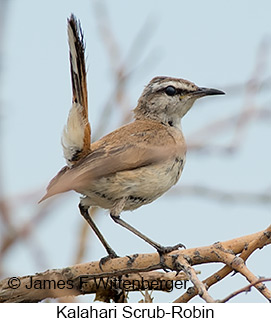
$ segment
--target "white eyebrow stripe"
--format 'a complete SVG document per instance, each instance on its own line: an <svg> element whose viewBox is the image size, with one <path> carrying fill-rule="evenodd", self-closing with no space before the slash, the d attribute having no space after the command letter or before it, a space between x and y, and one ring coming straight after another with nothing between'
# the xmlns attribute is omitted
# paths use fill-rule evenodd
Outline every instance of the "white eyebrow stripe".
<svg viewBox="0 0 271 323"><path fill-rule="evenodd" d="M176 88L177 89L186 90L190 91L196 88L191 84L190 84L183 82L183 83L176 81L170 80L166 82L153 83L152 87L153 89L153 91L158 91L163 89L169 86L172 86Z"/></svg>

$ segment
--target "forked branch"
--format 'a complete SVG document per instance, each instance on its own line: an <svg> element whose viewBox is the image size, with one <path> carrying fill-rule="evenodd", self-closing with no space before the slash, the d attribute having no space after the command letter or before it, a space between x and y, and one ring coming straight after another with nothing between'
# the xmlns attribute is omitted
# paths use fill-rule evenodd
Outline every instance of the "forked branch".
<svg viewBox="0 0 271 323"><path fill-rule="evenodd" d="M167 273L154 271L162 268L158 253L136 255L109 260L100 268L98 261L76 265L61 269L48 270L42 273L21 277L17 280L5 279L0 282L0 302L37 302L45 299L96 293L96 298L105 301L113 300L118 302L120 292L134 291L148 289L152 289L169 292L173 286L165 283L150 285L150 281L172 281L188 279L195 285L174 302L186 302L198 294L207 302L215 302L208 291L209 287L227 276L230 272L235 271L243 275L263 296L270 301L271 297L271 291L245 266L245 261L256 249L261 248L271 243L271 225L265 230L260 232L207 246L171 252L164 257L166 267L178 273L178 276L171 272ZM218 262L226 264L222 269L202 282L192 266L211 262ZM133 284L134 281L141 281L148 285L141 285ZM125 287L123 284L124 280L127 281ZM19 280L20 286L15 285ZM125 301L122 297L120 301Z"/></svg>

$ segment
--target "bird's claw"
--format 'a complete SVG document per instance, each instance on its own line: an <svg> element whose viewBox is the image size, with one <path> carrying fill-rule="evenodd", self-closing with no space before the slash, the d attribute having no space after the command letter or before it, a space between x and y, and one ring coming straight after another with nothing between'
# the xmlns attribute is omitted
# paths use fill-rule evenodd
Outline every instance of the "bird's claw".
<svg viewBox="0 0 271 323"><path fill-rule="evenodd" d="M157 247L157 251L160 257L160 264L162 268L165 272L169 272L168 271L167 267L168 268L165 263L164 255L176 250L178 250L180 248L187 248L181 243L180 243L173 246L169 246L165 247L161 246L158 248Z"/></svg>
<svg viewBox="0 0 271 323"><path fill-rule="evenodd" d="M119 258L119 256L114 252L109 253L107 256L106 256L100 259L99 263L99 267L102 271L102 266L108 261L115 258Z"/></svg>
<svg viewBox="0 0 271 323"><path fill-rule="evenodd" d="M128 266L132 266L133 263L138 256L138 254L135 254L131 256L127 255L126 257L128 258L127 264Z"/></svg>

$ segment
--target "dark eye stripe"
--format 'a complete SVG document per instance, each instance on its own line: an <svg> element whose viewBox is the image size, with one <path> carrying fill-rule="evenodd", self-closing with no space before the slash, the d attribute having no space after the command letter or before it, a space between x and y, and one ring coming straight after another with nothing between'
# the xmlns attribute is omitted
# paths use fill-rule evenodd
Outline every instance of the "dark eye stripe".
<svg viewBox="0 0 271 323"><path fill-rule="evenodd" d="M159 90L158 92L163 91L161 92L165 92L168 96L173 96L177 94L180 95L184 95L190 92L189 90L183 89L179 89L172 86L166 86L168 87ZM192 90L191 92L193 92Z"/></svg>
<svg viewBox="0 0 271 323"><path fill-rule="evenodd" d="M169 96L173 96L177 94L179 95L183 95L187 94L191 92L193 92L193 90L190 91L186 89L182 89L176 88L173 86L170 85L164 88L161 88L156 91L157 93L159 92L163 92L167 94ZM172 93L172 94L169 94L170 90ZM173 92L175 89L175 93L173 94ZM172 89L169 89L170 88Z"/></svg>
<svg viewBox="0 0 271 323"><path fill-rule="evenodd" d="M177 93L180 95L183 95L194 92L192 91L190 91L182 89L177 89Z"/></svg>

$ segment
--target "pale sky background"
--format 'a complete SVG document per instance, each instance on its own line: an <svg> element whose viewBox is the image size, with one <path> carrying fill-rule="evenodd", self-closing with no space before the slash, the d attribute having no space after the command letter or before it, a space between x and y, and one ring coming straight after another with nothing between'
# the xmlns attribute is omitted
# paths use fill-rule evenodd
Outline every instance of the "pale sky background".
<svg viewBox="0 0 271 323"><path fill-rule="evenodd" d="M18 227L38 210L37 201L42 195L48 182L64 164L60 142L61 133L71 105L71 95L66 28L66 19L73 12L81 21L85 36L87 58L90 120L94 134L98 129L102 109L115 88L109 57L98 29L98 21L94 4L98 2L89 0L73 1L57 1L11 0L8 5L1 58L0 100L1 104L1 172L4 194L10 201L14 224ZM267 44L267 62L264 66L263 79L270 77L271 23L270 19L271 1L214 1L140 0L132 1L118 0L110 1L100 1L107 9L110 27L119 45L122 62L130 55L126 68L135 71L127 86L130 109L134 107L144 87L153 76L164 75L186 78L201 86L218 88L227 92L226 96L205 98L198 102L183 120L182 127L186 137L211 122L240 112L245 102L244 91L235 92L230 86L247 82L253 73L260 44L265 40ZM164 245L172 245L182 241L187 247L203 246L263 230L270 224L270 204L236 203L193 196L168 193L158 200L133 212L125 212L122 217L154 240ZM194 152L188 153L185 168L178 186L196 184L231 192L270 192L271 187L270 172L271 157L270 148L270 119L253 121L244 131L240 148L235 154L202 154ZM62 196L50 208L50 214L38 226L28 240L15 244L5 256L3 277L30 274L52 268L61 268L73 264L80 230L83 221L77 208L79 196L73 192ZM96 221L102 232L119 255L153 252L151 247L114 223L106 212L102 211ZM256 275L270 277L270 246L255 252L248 261L248 266ZM239 275L227 278L210 289L213 298L223 298L233 291L246 285L247 281ZM106 254L96 237L91 236L84 261L97 260ZM262 90L256 97L253 105L270 108L270 87ZM257 291L235 297L234 302L265 302L263 298ZM224 145L230 142L235 131L230 130L212 139L215 144ZM179 296L180 292L174 291L170 294L154 293L155 301L168 302ZM199 278L203 279L222 266L213 264L197 267L202 273ZM116 127L122 111L116 107L106 131L112 130ZM13 198L34 191L34 198L24 201ZM138 35L143 39L133 50L135 58L131 56L130 49ZM137 301L142 297L137 293L129 296L131 301ZM94 296L87 296L84 301L92 300ZM36 251L39 261L33 260Z"/></svg>

